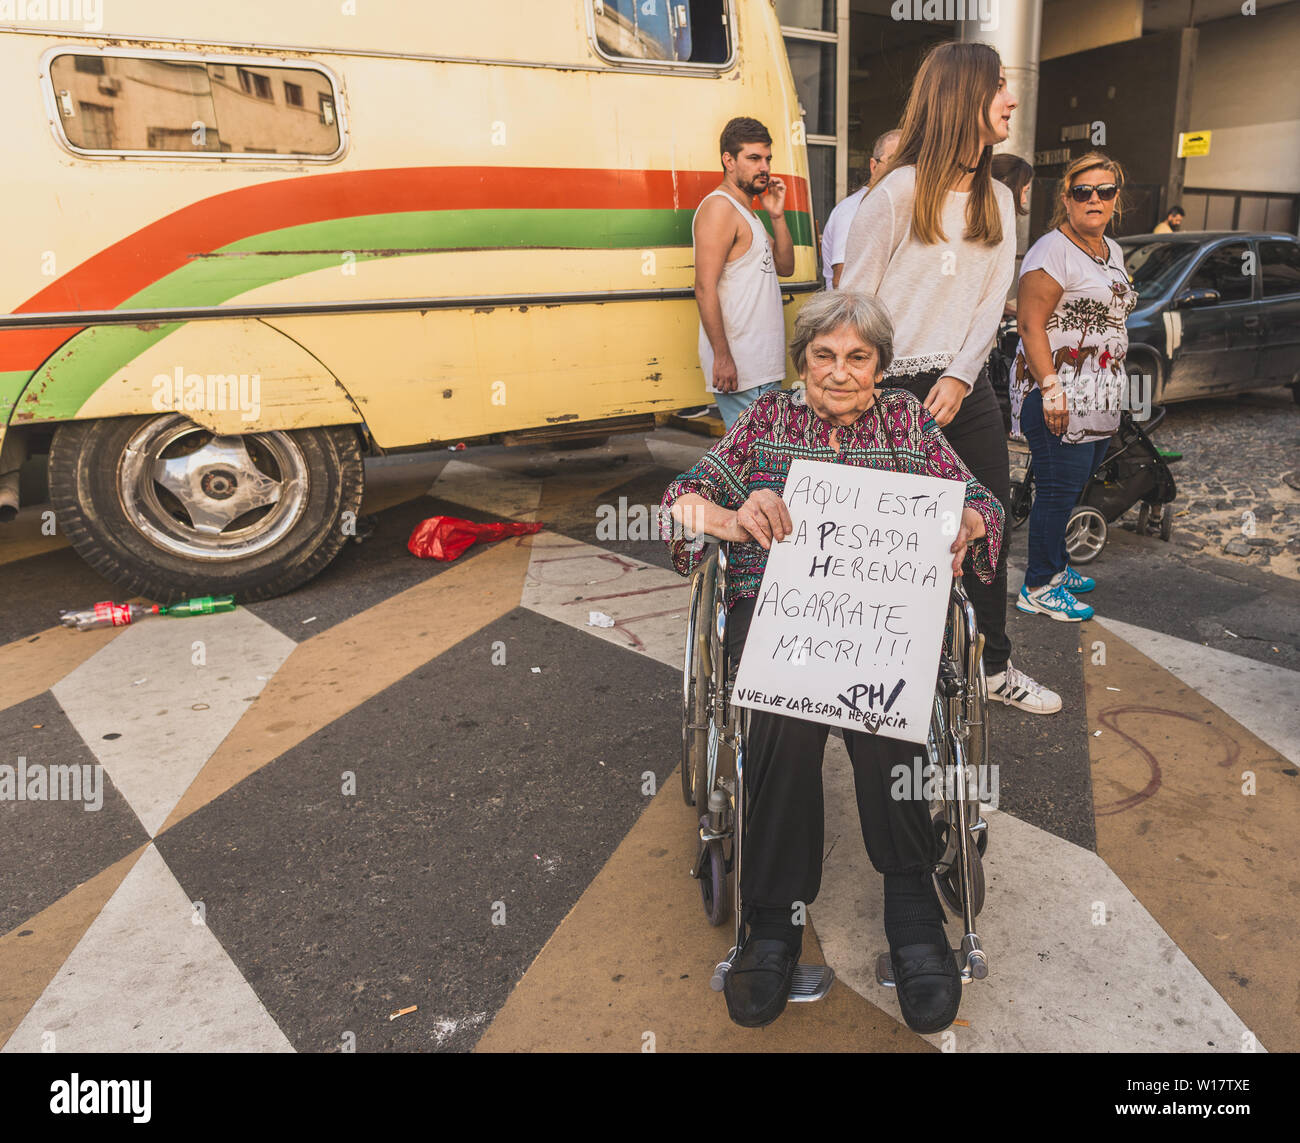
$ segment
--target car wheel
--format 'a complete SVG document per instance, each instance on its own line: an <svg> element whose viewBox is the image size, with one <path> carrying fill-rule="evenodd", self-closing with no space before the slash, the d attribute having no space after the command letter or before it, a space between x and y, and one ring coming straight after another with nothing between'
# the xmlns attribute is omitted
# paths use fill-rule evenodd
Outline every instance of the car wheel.
<svg viewBox="0 0 1300 1143"><path fill-rule="evenodd" d="M53 438L49 460L51 498L61 527L75 549L93 568L127 592L166 602L192 595L230 593L241 603L272 597L301 585L327 567L347 539L361 503L364 474L357 434L344 426L219 436L172 412L164 415L87 421L61 425Z"/></svg>
<svg viewBox="0 0 1300 1143"><path fill-rule="evenodd" d="M1131 353L1126 360L1126 370L1130 386L1127 398L1131 411L1136 411L1149 401L1149 409L1159 404L1162 390L1161 377L1161 364L1151 350L1140 350L1135 353ZM1133 401L1132 378L1135 373L1150 380L1148 391L1139 394L1140 397L1145 397L1147 401Z"/></svg>

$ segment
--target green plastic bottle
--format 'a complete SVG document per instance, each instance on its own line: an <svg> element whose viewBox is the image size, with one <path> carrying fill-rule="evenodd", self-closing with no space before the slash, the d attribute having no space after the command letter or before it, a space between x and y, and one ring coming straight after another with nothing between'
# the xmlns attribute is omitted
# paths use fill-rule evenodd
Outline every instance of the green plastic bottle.
<svg viewBox="0 0 1300 1143"><path fill-rule="evenodd" d="M233 611L236 605L233 595L195 597L173 605L160 607L160 614L167 616L180 617L220 613Z"/></svg>

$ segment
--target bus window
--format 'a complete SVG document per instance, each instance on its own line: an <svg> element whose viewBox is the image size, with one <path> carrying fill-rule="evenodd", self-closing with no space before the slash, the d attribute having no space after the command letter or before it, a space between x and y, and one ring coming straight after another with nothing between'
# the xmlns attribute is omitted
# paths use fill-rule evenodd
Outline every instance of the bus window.
<svg viewBox="0 0 1300 1143"><path fill-rule="evenodd" d="M648 62L724 64L730 56L727 15L724 0L592 0L597 43L602 52L610 57Z"/></svg>
<svg viewBox="0 0 1300 1143"><path fill-rule="evenodd" d="M333 115L333 92L329 78L318 70L255 66L209 64L213 100L223 144L236 153L250 151L329 156L339 149L339 131ZM326 117L319 109L328 100L332 113Z"/></svg>
<svg viewBox="0 0 1300 1143"><path fill-rule="evenodd" d="M220 151L207 69L203 64L164 59L62 55L53 60L50 71L60 122L70 145L87 150L120 151Z"/></svg>
<svg viewBox="0 0 1300 1143"><path fill-rule="evenodd" d="M334 157L342 146L333 83L327 74L319 69L263 65L257 60L226 62L109 54L92 55L58 54L50 64L50 76L59 122L69 146L85 151L148 154L282 155L288 157Z"/></svg>

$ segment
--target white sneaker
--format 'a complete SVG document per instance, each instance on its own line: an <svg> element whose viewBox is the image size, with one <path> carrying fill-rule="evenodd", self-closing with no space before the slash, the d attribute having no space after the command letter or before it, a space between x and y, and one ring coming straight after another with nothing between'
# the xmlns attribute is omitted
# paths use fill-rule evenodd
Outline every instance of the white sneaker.
<svg viewBox="0 0 1300 1143"><path fill-rule="evenodd" d="M1029 713L1042 714L1052 714L1061 710L1062 702L1059 695L1038 683L1008 662L1006 671L987 677L988 698L997 700Z"/></svg>

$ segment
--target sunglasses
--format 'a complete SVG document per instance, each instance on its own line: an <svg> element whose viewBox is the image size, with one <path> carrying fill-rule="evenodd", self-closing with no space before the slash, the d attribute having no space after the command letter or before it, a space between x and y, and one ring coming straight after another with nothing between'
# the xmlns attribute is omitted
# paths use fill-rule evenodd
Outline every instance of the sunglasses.
<svg viewBox="0 0 1300 1143"><path fill-rule="evenodd" d="M1076 203L1087 203L1095 190L1101 201L1108 202L1114 199L1118 191L1118 187L1114 182L1100 185L1077 185L1071 188L1069 192Z"/></svg>

